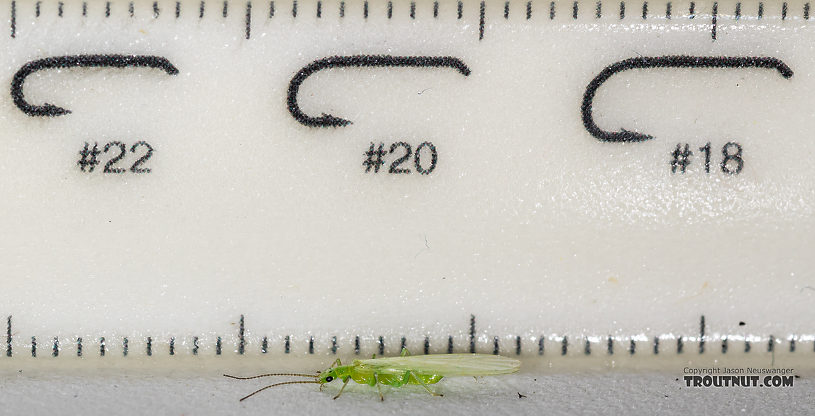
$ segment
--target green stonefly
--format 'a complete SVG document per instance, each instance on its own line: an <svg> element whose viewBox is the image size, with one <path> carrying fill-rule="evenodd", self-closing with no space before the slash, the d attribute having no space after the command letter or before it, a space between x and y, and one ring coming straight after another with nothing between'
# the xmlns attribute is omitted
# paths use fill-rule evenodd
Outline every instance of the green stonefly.
<svg viewBox="0 0 815 416"><path fill-rule="evenodd" d="M364 360L354 360L352 365L342 365L339 358L327 369L316 374L280 373L272 373L246 377L241 377L224 374L225 377L242 380L246 380L274 376L282 376L305 377L315 379L310 381L289 381L268 385L240 399L242 401L260 392L273 387L291 384L319 384L322 390L322 385L337 380L343 380L343 386L333 399L337 399L351 380L359 384L377 386L381 400L385 400L379 385L398 387L408 384L420 385L429 393L435 396L443 396L429 389L428 385L438 383L443 377L460 376L471 376L475 377L508 374L516 372L520 369L520 361L498 355L484 354L436 354L411 356L407 349L403 349L399 357L375 358Z"/></svg>

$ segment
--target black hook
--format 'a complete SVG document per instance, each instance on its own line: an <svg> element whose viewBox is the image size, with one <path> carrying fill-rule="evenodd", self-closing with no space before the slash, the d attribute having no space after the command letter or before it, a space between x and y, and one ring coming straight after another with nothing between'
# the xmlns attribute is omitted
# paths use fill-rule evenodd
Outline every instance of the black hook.
<svg viewBox="0 0 815 416"><path fill-rule="evenodd" d="M165 58L154 56L122 55L75 55L46 58L29 62L22 66L14 76L11 85L11 95L16 106L28 116L59 116L71 113L71 111L48 103L41 105L32 105L26 102L23 91L23 85L27 77L31 74L38 71L55 68L90 67L113 67L117 68L134 67L146 67L162 69L169 75L175 75L179 73L178 69Z"/></svg>
<svg viewBox="0 0 815 416"><path fill-rule="evenodd" d="M785 63L778 59L767 57L705 57L683 56L663 56L659 57L644 57L632 58L620 61L606 67L588 85L585 92L581 108L583 124L590 134L601 141L618 142L637 142L652 139L654 136L622 129L618 132L605 131L595 124L592 114L592 102L598 88L611 77L620 72L633 69L660 68L760 68L775 69L785 78L792 78L793 72Z"/></svg>
<svg viewBox="0 0 815 416"><path fill-rule="evenodd" d="M353 122L323 112L322 116L316 117L309 116L302 112L297 102L297 96L301 85L308 77L317 72L325 69L349 67L450 67L467 76L471 73L470 69L459 59L452 57L440 57L418 56L414 57L379 55L357 55L353 56L335 56L314 61L301 69L292 79L289 85L287 101L289 111L294 118L302 124L311 127L334 127L345 126Z"/></svg>

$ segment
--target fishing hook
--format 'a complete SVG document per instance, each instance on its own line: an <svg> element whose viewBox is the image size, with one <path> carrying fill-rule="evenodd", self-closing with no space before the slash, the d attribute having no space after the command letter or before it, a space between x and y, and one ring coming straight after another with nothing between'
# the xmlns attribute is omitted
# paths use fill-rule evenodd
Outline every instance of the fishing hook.
<svg viewBox="0 0 815 416"><path fill-rule="evenodd" d="M27 77L32 73L43 70L57 68L90 67L113 67L117 68L134 67L145 67L161 69L170 75L176 75L180 72L164 57L132 55L73 55L67 56L51 57L32 61L25 64L15 73L11 85L11 96L16 106L28 116L59 116L71 113L70 110L47 103L40 105L33 105L26 102L23 91L23 86Z"/></svg>
<svg viewBox="0 0 815 416"><path fill-rule="evenodd" d="M627 59L611 64L601 71L587 86L581 107L582 119L584 126L589 133L600 141L617 142L637 142L649 140L654 136L622 129L618 132L606 131L597 126L592 115L592 103L598 88L606 81L617 73L633 69L662 68L757 68L776 69L782 77L788 79L793 76L793 71L781 60L769 57L706 57L684 56L662 56L658 57L640 57Z"/></svg>
<svg viewBox="0 0 815 416"><path fill-rule="evenodd" d="M350 67L447 67L455 69L466 77L472 72L460 59L452 57L408 56L368 55L355 55L353 56L335 56L317 60L299 70L290 82L288 90L287 105L291 114L299 123L311 127L336 127L345 126L352 123L351 121L325 113L318 117L312 117L302 112L297 101L297 97L301 84L309 77L315 73L326 69Z"/></svg>

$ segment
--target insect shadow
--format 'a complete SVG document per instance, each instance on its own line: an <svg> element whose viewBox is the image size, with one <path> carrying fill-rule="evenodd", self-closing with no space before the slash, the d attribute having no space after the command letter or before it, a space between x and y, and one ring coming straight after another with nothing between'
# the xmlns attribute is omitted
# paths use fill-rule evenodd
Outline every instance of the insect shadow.
<svg viewBox="0 0 815 416"><path fill-rule="evenodd" d="M615 142L639 142L653 139L651 135L623 129L617 132L604 130L597 126L593 118L593 100L597 91L603 83L616 74L625 71L635 69L662 68L764 68L777 70L782 77L788 79L793 76L793 71L781 60L770 57L708 57L686 56L661 56L657 57L640 57L623 60L612 64L603 69L588 85L585 91L581 107L582 120L585 128L589 133L600 141Z"/></svg>
<svg viewBox="0 0 815 416"><path fill-rule="evenodd" d="M112 67L116 68L137 67L144 67L161 69L170 75L177 75L179 72L177 68L165 58L156 56L124 55L73 55L67 56L51 57L32 61L25 64L15 73L11 85L11 95L14 103L21 111L30 116L59 116L71 113L70 110L47 103L40 105L29 104L25 99L23 89L26 78L33 73L44 70L58 68L89 67Z"/></svg>
<svg viewBox="0 0 815 416"><path fill-rule="evenodd" d="M317 60L300 69L290 81L287 98L287 104L290 114L301 124L311 127L339 127L351 124L350 120L345 119L324 113L320 116L309 116L300 109L297 98L301 84L310 76L320 71L327 69L351 67L447 67L455 69L465 76L470 76L471 70L460 59L452 57L406 56L374 55L355 55L353 56L335 56Z"/></svg>
<svg viewBox="0 0 815 416"><path fill-rule="evenodd" d="M429 385L436 384L445 377L456 376L471 376L475 377L516 373L520 367L520 361L498 355L486 354L435 354L411 356L407 349L403 348L400 357L375 358L364 360L354 360L351 365L343 365L338 358L328 369L312 374L290 373L272 373L246 377L242 377L224 374L225 377L241 380L247 380L275 376L288 376L309 378L313 380L286 381L269 385L255 391L239 400L243 401L267 389L279 386L294 384L319 384L321 389L324 384L337 380L343 380L342 387L334 399L340 397L348 383L352 380L359 384L364 384L377 387L380 399L384 400L380 385L387 385L393 387L400 387L407 384L420 385L432 396L444 396L430 389Z"/></svg>

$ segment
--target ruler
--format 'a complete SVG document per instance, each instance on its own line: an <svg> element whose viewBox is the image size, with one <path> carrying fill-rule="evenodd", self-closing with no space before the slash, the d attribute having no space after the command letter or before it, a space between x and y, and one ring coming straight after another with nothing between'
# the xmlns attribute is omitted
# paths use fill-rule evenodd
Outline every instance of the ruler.
<svg viewBox="0 0 815 416"><path fill-rule="evenodd" d="M103 361L180 356L312 356L394 354L405 346L418 353L479 352L519 355L537 364L572 356L566 367L591 357L645 356L672 362L711 355L736 361L780 355L806 363L815 351L815 334L809 312L815 293L813 267L815 145L811 139L814 29L808 2L660 1L362 1L356 0L186 1L2 1L0 22L6 22L0 78L9 92L0 98L0 196L0 281L6 330L2 363L54 362L76 356L92 367Z"/></svg>

